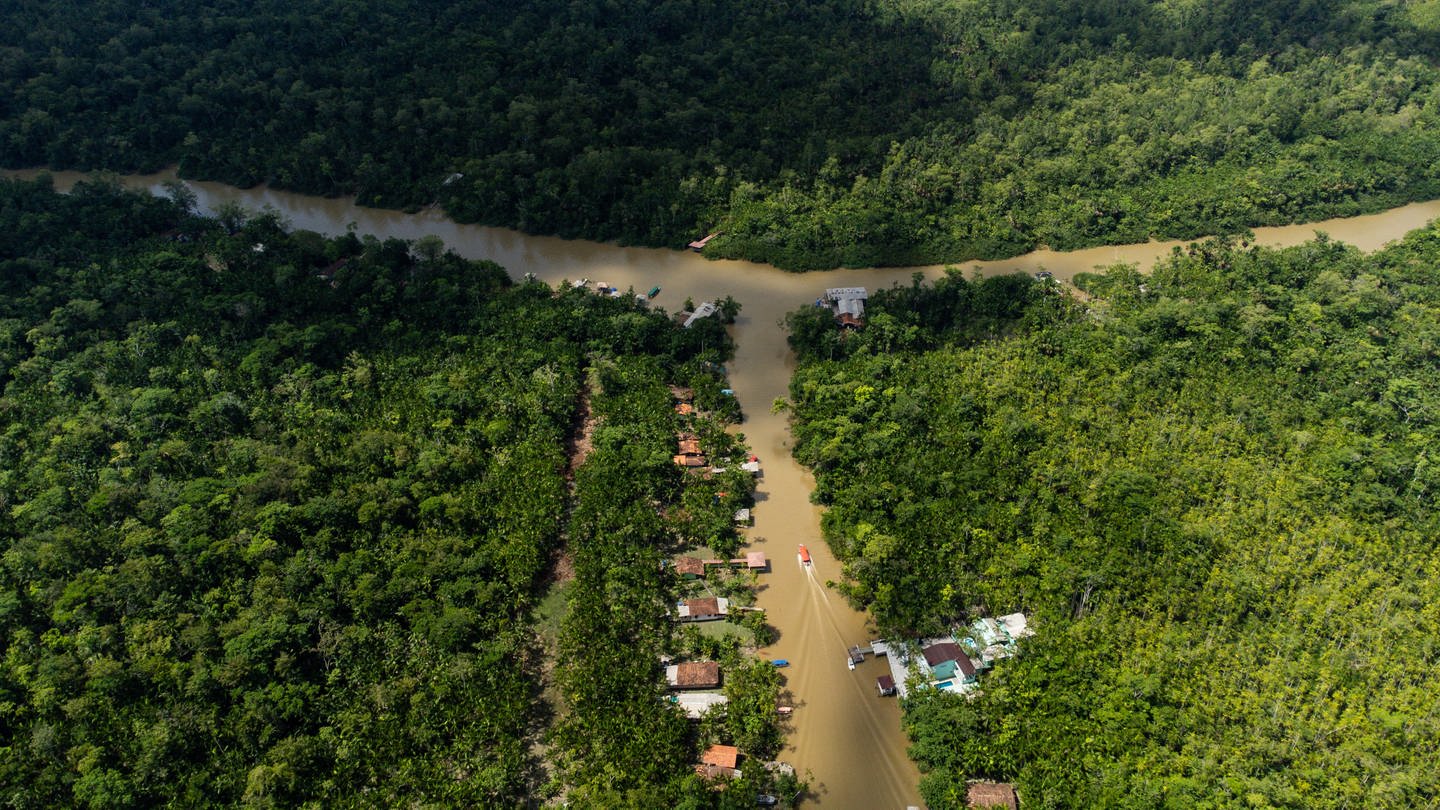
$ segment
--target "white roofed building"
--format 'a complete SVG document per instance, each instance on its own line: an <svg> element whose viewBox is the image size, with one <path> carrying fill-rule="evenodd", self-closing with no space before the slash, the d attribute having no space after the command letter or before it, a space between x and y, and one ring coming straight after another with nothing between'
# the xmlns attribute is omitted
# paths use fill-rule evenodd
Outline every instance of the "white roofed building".
<svg viewBox="0 0 1440 810"><path fill-rule="evenodd" d="M862 329L864 322L864 304L868 297L868 293L865 287L843 287L841 288L830 288L825 291L822 301L827 304L843 329Z"/></svg>
<svg viewBox="0 0 1440 810"><path fill-rule="evenodd" d="M715 314L718 310L715 304L707 301L702 303L696 307L695 311L689 315L683 323L683 328L689 328L697 321Z"/></svg>

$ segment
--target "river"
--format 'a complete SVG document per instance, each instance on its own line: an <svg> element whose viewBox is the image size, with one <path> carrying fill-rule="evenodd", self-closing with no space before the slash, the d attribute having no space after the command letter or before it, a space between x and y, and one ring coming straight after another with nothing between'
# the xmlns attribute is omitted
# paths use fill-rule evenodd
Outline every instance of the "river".
<svg viewBox="0 0 1440 810"><path fill-rule="evenodd" d="M260 188L242 190L216 183L189 182L204 210L232 200L249 209L272 208L296 227L331 235L344 233L352 224L359 233L412 239L433 233L462 256L495 260L516 277L528 272L548 282L585 278L639 291L662 285L656 304L674 312L688 297L697 302L731 295L743 305L733 331L738 350L730 369L730 383L747 414L742 430L763 465L750 548L768 553L773 572L762 576L758 604L765 609L780 638L763 654L792 661L785 673L795 708L785 758L811 779L814 806L892 810L920 804L917 768L907 759L897 700L877 697L874 677L885 672L882 661L868 660L851 672L844 663L847 646L874 638L866 617L822 584L839 576L839 566L820 537L820 511L808 501L814 481L790 456L787 417L770 413L772 400L786 396L793 363L781 325L785 312L814 300L826 287L906 284L917 270L934 279L944 267L861 269L795 274L748 262L706 260L698 254L523 235L515 231L454 223L435 210L412 214L358 207L349 199L327 199ZM1377 214L1302 225L1256 229L1260 244L1284 246L1308 240L1319 230L1369 252L1440 216L1440 201L1412 204ZM1149 264L1183 242L1155 242L1068 252L1039 251L1007 260L962 263L985 274L1047 270L1067 282L1077 273L1119 262ZM157 191L172 173L120 178L129 186ZM795 546L804 543L813 554L813 571L800 567ZM56 188L67 189L83 175L55 171ZM31 178L34 172L6 172Z"/></svg>

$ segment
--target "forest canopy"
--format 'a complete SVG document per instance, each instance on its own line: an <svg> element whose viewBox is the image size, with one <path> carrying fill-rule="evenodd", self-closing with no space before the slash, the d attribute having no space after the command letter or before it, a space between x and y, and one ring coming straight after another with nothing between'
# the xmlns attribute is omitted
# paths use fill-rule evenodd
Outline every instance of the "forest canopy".
<svg viewBox="0 0 1440 810"><path fill-rule="evenodd" d="M929 807L962 808L967 778L1015 781L1028 805L1062 807L1416 807L1440 798L1435 768L1440 588L1434 449L1440 436L1440 228L1430 226L1371 256L1324 238L1281 251L1213 241L1174 252L1145 276L1125 265L1081 281L1094 297L1081 305L1052 282L1018 276L969 281L959 275L871 296L867 329L844 338L812 328L809 308L791 316L792 339L802 359L792 385L796 457L815 471L827 538L845 567L847 594L870 609L884 632L904 638L935 634L982 616L1025 611L1035 632L1015 658L999 662L971 698L921 689L905 701L906 723Z"/></svg>
<svg viewBox="0 0 1440 810"><path fill-rule="evenodd" d="M678 247L706 231L722 231L707 253L766 261L788 269L941 262L1158 237L1190 238L1253 226L1350 214L1440 195L1440 5L1370 0L1179 2L1172 0L973 0L806 0L782 4L716 0L610 3L379 0L234 3L223 0L161 0L149 3L6 3L0 10L0 164L144 172L177 163L183 176L357 197L362 204L395 207L441 204L457 219L563 235Z"/></svg>

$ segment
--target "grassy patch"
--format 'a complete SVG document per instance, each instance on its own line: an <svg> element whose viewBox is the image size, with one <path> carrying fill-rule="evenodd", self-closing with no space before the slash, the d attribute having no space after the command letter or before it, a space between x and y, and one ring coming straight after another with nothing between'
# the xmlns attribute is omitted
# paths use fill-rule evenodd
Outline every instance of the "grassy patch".
<svg viewBox="0 0 1440 810"><path fill-rule="evenodd" d="M568 596L574 581L567 581L553 586L536 608L534 616L536 629L547 649L553 650L565 617L568 611Z"/></svg>
<svg viewBox="0 0 1440 810"><path fill-rule="evenodd" d="M733 636L737 638L742 646L754 646L754 634L746 628L724 621L712 621L710 622L699 622L694 625L702 636L713 638L723 638L727 636Z"/></svg>

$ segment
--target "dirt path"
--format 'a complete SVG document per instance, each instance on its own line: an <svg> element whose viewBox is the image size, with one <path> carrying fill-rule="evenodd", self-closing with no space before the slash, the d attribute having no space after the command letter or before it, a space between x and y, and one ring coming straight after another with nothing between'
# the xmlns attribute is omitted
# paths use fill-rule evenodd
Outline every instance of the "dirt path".
<svg viewBox="0 0 1440 810"><path fill-rule="evenodd" d="M592 440L597 421L591 409L591 399L594 392L594 380L586 379L580 394L580 398L570 432L566 450L567 460L566 476L568 492L566 497L573 496L575 474L594 448ZM562 543L556 554L554 565L547 578L548 588L551 592L568 584L574 577L574 561L566 540L562 537Z"/></svg>
<svg viewBox="0 0 1440 810"><path fill-rule="evenodd" d="M536 610L536 642L540 659L539 674L540 696L547 718L554 718L564 711L564 702L553 677L558 657L559 631L567 610L568 587L575 577L574 560L568 544L568 537L563 536L543 585L545 594ZM597 422L591 408L591 399L594 392L593 379L587 376L582 388L566 446L567 502L573 500L575 474L593 449L592 438ZM530 756L546 773L540 783L548 782L553 776L548 744L543 740L543 731L529 741ZM564 795L551 802L555 806L563 806ZM571 506L567 503L566 511L567 523Z"/></svg>
<svg viewBox="0 0 1440 810"><path fill-rule="evenodd" d="M594 382L587 379L580 394L580 399L572 426L567 453L568 462L567 469L567 477L572 483L575 473L593 449L592 440L597 421L591 410L591 399L594 392Z"/></svg>

